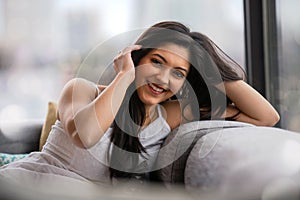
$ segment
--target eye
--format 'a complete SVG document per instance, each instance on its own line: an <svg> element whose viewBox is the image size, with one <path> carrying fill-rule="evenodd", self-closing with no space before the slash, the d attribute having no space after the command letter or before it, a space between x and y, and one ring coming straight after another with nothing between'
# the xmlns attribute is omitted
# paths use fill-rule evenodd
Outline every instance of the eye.
<svg viewBox="0 0 300 200"><path fill-rule="evenodd" d="M151 62L155 65L160 67L162 64L158 59L152 58L151 57Z"/></svg>
<svg viewBox="0 0 300 200"><path fill-rule="evenodd" d="M182 72L178 70L174 70L173 73L176 78L181 78L179 79L185 78L185 76Z"/></svg>

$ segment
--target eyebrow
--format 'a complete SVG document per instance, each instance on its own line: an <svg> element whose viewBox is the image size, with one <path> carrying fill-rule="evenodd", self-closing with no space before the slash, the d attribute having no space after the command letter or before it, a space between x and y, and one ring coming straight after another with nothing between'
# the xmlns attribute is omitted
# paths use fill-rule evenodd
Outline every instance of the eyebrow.
<svg viewBox="0 0 300 200"><path fill-rule="evenodd" d="M165 63L168 63L166 59L162 56L159 54L155 53L154 55L153 53L153 56L157 56L162 59ZM173 68L178 69L186 72L187 74L188 72L188 70L179 66Z"/></svg>
<svg viewBox="0 0 300 200"><path fill-rule="evenodd" d="M152 55L160 57L165 63L168 63L166 59L162 56L159 54L156 53Z"/></svg>

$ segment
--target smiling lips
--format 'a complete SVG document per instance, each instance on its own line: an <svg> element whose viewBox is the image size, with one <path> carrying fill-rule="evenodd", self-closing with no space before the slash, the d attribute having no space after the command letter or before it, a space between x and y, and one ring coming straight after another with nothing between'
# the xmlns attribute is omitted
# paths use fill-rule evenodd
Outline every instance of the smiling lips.
<svg viewBox="0 0 300 200"><path fill-rule="evenodd" d="M149 88L152 93L156 95L158 95L164 92L165 91L166 91L164 88L160 87L157 85L153 83L148 83Z"/></svg>

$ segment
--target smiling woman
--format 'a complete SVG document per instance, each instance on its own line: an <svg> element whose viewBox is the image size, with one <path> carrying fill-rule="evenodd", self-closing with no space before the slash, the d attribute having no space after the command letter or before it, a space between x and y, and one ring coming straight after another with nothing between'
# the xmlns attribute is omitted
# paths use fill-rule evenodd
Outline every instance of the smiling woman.
<svg viewBox="0 0 300 200"><path fill-rule="evenodd" d="M162 46L158 49L153 50L140 60L139 65L136 69L136 79L135 83L137 88L137 93L141 101L145 104L146 108L146 113L148 113L148 106L154 105L158 103L163 102L175 95L179 90L182 86L188 73L190 66L188 59L188 51L184 48L177 45L171 44L167 44Z"/></svg>
<svg viewBox="0 0 300 200"><path fill-rule="evenodd" d="M81 78L74 78L66 84L61 93L58 103L57 120L50 133L48 139L41 152L31 154L20 162L3 167L0 171L0 175L17 177L18 168L24 177L24 169L30 172L34 171L34 179L40 180L48 177L49 174L80 180L107 184L114 183L122 178L148 178L148 173L152 171L158 152L164 140L171 131L184 123L189 121L223 119L234 120L260 125L274 125L278 120L278 114L274 109L263 97L247 84L237 71L242 69L228 57L224 58L224 54L220 55L220 49L206 36L197 32L193 32L184 24L174 21L164 21L153 25L145 31L134 44L123 49L114 59L113 66L117 74L110 84L103 86ZM29 177L33 173L28 173Z"/></svg>

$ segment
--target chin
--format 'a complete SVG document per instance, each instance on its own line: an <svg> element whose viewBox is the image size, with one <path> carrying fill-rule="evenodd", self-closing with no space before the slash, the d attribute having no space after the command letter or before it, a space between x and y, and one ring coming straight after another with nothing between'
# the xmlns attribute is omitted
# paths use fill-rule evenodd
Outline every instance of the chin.
<svg viewBox="0 0 300 200"><path fill-rule="evenodd" d="M142 102L146 105L151 105L149 106L154 105L161 103L163 101L159 101L155 100L157 101L152 100L152 101L148 99L149 100L142 100Z"/></svg>

